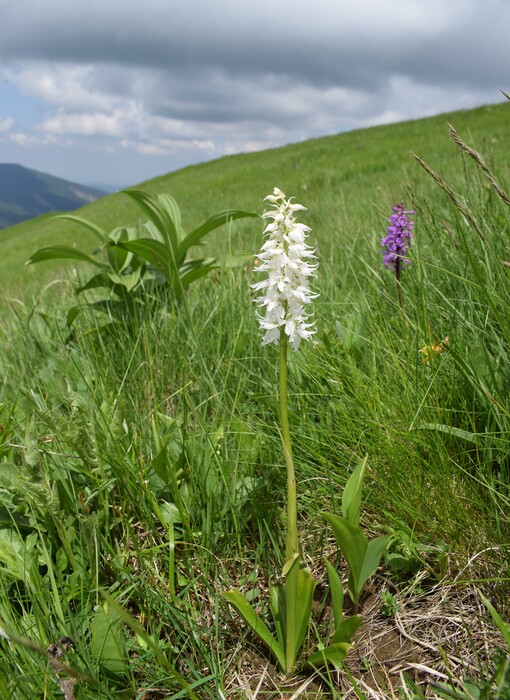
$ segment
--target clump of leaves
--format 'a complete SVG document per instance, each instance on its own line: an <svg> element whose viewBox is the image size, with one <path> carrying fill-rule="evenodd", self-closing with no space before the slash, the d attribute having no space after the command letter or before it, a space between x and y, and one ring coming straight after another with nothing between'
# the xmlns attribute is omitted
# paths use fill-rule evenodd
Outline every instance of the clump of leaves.
<svg viewBox="0 0 510 700"><path fill-rule="evenodd" d="M123 193L130 197L149 218L139 227L117 227L108 233L98 225L86 219L73 215L64 214L55 218L71 221L85 227L97 237L101 245L91 256L73 247L67 246L50 246L41 249L30 257L27 264L51 260L71 259L89 263L98 270L86 283L75 290L77 295L90 290L105 289L108 293L107 297L85 304L91 308L105 311L115 319L132 318L137 309L147 308L150 293L157 289L168 291L173 302L179 301L187 288L196 280L209 274L216 266L215 258L188 258L190 250L201 243L206 235L217 228L240 218L257 216L253 213L235 209L223 211L213 215L187 234L182 227L180 210L175 199L169 194L150 195L140 190L128 190ZM76 306L68 313L68 324L71 325L82 307ZM102 252L105 256L95 257Z"/></svg>
<svg viewBox="0 0 510 700"><path fill-rule="evenodd" d="M369 541L359 524L360 518L362 489L367 462L366 457L356 468L350 476L343 493L342 504L342 516L330 513L322 514L330 524L338 545L344 556L349 568L348 592L356 611L366 583L375 573L379 565L380 560L390 540L390 536L384 535Z"/></svg>

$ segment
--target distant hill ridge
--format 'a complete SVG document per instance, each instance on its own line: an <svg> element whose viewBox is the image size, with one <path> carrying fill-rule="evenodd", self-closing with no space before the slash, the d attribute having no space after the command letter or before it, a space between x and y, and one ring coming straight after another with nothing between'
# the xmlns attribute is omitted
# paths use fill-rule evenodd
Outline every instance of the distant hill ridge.
<svg viewBox="0 0 510 700"><path fill-rule="evenodd" d="M96 200L106 195L105 191L75 183L15 164L0 164L0 228L4 228L51 211L71 211Z"/></svg>

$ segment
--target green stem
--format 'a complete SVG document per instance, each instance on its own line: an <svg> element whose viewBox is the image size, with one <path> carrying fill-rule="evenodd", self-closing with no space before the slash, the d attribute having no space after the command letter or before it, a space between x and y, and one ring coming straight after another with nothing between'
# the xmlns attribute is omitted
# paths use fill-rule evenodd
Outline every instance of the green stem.
<svg viewBox="0 0 510 700"><path fill-rule="evenodd" d="M402 310L404 309L404 300L401 279L401 262L400 258L397 258L395 266L395 274L397 286L398 298L399 305Z"/></svg>
<svg viewBox="0 0 510 700"><path fill-rule="evenodd" d="M287 525L286 548L286 561L298 554L297 507L296 483L288 418L287 368L287 357L288 339L283 328L280 332L280 362L279 391L281 430L282 442L287 471Z"/></svg>

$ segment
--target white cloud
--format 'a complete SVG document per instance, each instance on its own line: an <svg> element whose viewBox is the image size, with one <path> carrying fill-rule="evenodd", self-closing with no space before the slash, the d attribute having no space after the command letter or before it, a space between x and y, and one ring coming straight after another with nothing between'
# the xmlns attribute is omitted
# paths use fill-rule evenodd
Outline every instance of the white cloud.
<svg viewBox="0 0 510 700"><path fill-rule="evenodd" d="M14 124L14 120L10 117L6 117L2 119L0 119L0 132L5 132L10 130Z"/></svg>
<svg viewBox="0 0 510 700"><path fill-rule="evenodd" d="M69 147L73 145L73 142L69 140L66 141L58 139L53 135L49 134L41 137L21 132L9 133L9 139L13 142L24 147L28 147L36 145L55 146Z"/></svg>
<svg viewBox="0 0 510 700"><path fill-rule="evenodd" d="M118 137L122 136L125 130L126 115L122 112L118 111L111 114L99 113L67 114L60 114L46 121L39 125L40 130L46 132L56 134L68 134L84 136L103 136Z"/></svg>

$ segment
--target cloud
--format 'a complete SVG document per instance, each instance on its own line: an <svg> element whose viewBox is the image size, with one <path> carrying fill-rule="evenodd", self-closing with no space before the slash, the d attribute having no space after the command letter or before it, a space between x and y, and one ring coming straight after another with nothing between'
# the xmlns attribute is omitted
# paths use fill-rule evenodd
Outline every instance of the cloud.
<svg viewBox="0 0 510 700"><path fill-rule="evenodd" d="M0 119L0 132L5 132L10 130L14 123L14 120L10 117L6 117L2 119Z"/></svg>
<svg viewBox="0 0 510 700"><path fill-rule="evenodd" d="M196 159L275 145L354 128L500 100L500 88L509 90L510 58L506 33L510 22L510 3L503 0L394 0L389 4L374 0L303 0L298 8L293 0L260 0L256 3L241 3L228 0L182 2L118 0L79 0L70 4L55 0L25 0L24 4L3 0L0 30L0 70L21 93L41 106L32 136L41 139L51 135L59 142L80 141L93 151L120 148L146 157L196 152Z"/></svg>
<svg viewBox="0 0 510 700"><path fill-rule="evenodd" d="M61 140L59 141L54 135L36 136L20 132L9 133L9 140L23 147L28 147L36 145L55 145L66 146L68 147L72 145L72 141L65 142Z"/></svg>

